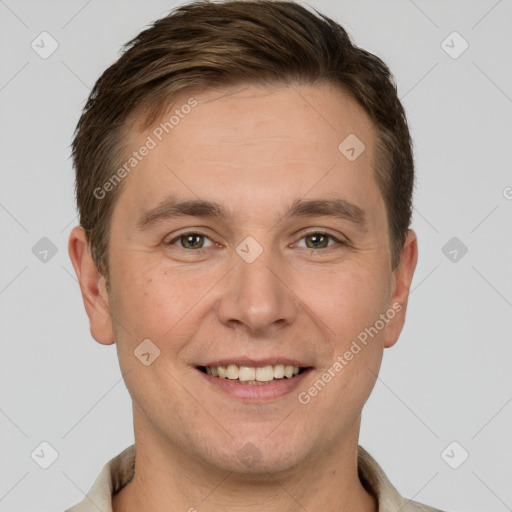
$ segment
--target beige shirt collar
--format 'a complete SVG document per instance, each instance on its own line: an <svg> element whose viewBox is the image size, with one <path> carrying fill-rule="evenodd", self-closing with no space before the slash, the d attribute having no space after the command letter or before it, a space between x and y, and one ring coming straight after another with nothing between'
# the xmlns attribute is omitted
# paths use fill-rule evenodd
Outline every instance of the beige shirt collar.
<svg viewBox="0 0 512 512"><path fill-rule="evenodd" d="M82 501L65 512L112 512L112 496L128 483L133 478L135 463L135 446L131 445L108 462L104 467L89 491ZM378 499L378 512L442 512L437 509L403 498L390 482L381 468L365 449L359 446L358 457L358 467L359 477L367 489Z"/></svg>

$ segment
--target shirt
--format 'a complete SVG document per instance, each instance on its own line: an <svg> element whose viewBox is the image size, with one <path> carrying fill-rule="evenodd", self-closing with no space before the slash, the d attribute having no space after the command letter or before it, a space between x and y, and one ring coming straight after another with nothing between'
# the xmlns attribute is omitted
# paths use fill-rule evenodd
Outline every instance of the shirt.
<svg viewBox="0 0 512 512"><path fill-rule="evenodd" d="M135 461L135 445L131 445L108 462L104 467L87 494L81 502L64 512L72 512L112 512L112 495L119 491L130 482L134 475ZM442 512L442 511L402 497L390 482L381 468L365 449L358 446L358 471L359 477L365 488L377 498L379 512Z"/></svg>

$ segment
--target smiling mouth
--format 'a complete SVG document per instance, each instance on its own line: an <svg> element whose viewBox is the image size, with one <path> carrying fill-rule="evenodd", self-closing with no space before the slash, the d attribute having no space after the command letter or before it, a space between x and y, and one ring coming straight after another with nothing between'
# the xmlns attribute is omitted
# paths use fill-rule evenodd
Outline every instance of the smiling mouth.
<svg viewBox="0 0 512 512"><path fill-rule="evenodd" d="M227 379L241 384L250 385L262 385L269 384L273 382L287 379L291 379L308 370L308 367L299 367L288 365L279 364L275 365L268 365L260 367L240 366L233 364L225 366L200 366L196 368L208 375L222 379Z"/></svg>

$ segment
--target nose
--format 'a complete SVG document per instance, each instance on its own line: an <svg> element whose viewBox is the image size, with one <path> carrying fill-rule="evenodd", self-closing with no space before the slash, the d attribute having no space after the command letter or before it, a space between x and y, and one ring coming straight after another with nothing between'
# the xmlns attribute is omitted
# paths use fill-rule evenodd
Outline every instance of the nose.
<svg viewBox="0 0 512 512"><path fill-rule="evenodd" d="M240 258L235 267L228 275L225 289L217 311L220 320L224 325L232 327L243 327L252 334L269 335L269 331L282 328L293 323L297 315L297 299L294 295L290 285L287 281L283 262L279 262L278 258L273 258L271 250L266 250L254 261L250 263Z"/></svg>

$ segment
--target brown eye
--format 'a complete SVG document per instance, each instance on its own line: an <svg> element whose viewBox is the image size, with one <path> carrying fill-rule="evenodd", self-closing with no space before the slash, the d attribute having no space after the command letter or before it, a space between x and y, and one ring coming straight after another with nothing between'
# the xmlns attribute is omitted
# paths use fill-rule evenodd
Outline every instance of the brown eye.
<svg viewBox="0 0 512 512"><path fill-rule="evenodd" d="M308 248L323 248L327 247L330 236L325 234L319 233L314 233L305 236L306 244Z"/></svg>
<svg viewBox="0 0 512 512"><path fill-rule="evenodd" d="M305 245L300 244L300 246L310 249L324 249L331 246L338 244L339 245L345 245L344 242L338 239L332 235L326 232L311 232L304 235L301 240L305 240Z"/></svg>
<svg viewBox="0 0 512 512"><path fill-rule="evenodd" d="M177 237L169 242L168 245L172 245L176 244L181 247L185 249L200 249L205 248L205 241L210 239L205 235L199 233L195 233L191 232L182 234Z"/></svg>

